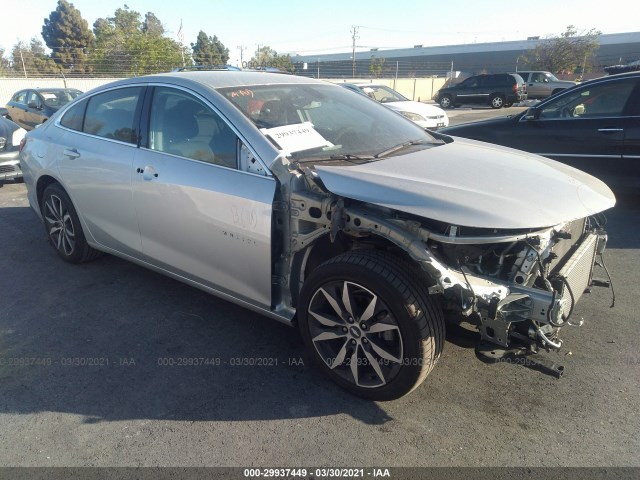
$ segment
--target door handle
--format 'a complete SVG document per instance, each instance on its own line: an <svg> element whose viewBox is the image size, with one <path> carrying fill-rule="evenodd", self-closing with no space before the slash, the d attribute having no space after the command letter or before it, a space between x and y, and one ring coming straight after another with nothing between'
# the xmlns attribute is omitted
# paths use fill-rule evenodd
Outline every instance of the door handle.
<svg viewBox="0 0 640 480"><path fill-rule="evenodd" d="M154 167L150 165L148 165L143 168L139 168L139 166L136 170L136 173L141 174L143 175L143 179L147 181L149 181L153 179L158 177L158 173L156 172L155 171Z"/></svg>
<svg viewBox="0 0 640 480"><path fill-rule="evenodd" d="M622 128L601 128L597 130L597 131L601 133L610 133L621 132L625 130Z"/></svg>
<svg viewBox="0 0 640 480"><path fill-rule="evenodd" d="M79 158L80 154L75 148L66 148L65 150L64 148L63 154L71 159Z"/></svg>

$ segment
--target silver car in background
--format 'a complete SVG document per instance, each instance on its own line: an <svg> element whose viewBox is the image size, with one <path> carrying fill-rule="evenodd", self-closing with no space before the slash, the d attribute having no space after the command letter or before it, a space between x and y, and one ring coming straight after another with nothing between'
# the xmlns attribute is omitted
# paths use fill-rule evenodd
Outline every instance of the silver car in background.
<svg viewBox="0 0 640 480"><path fill-rule="evenodd" d="M166 74L121 80L81 96L27 136L21 155L29 202L43 222L48 239L62 259L76 264L105 252L122 257L298 328L310 355L322 371L346 390L369 399L390 400L409 393L423 381L443 352L446 318L475 323L483 340L497 349L523 345L530 349L560 349L562 327L571 322L575 304L591 282L595 257L606 248L602 212L616 203L609 187L591 176L545 158L484 143L432 134L366 97L322 81L272 73L217 71Z"/></svg>
<svg viewBox="0 0 640 480"><path fill-rule="evenodd" d="M26 130L22 128L13 122L1 116L0 117L0 182L5 181L10 181L19 180L23 177L19 161L19 147L21 142L25 136Z"/></svg>

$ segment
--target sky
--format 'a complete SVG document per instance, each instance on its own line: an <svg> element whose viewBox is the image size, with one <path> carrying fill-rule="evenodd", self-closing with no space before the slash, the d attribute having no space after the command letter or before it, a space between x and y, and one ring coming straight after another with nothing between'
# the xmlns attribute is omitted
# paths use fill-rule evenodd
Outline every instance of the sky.
<svg viewBox="0 0 640 480"><path fill-rule="evenodd" d="M152 11L164 25L168 36L176 39L181 23L185 44L194 43L201 29L211 36L216 35L229 50L231 64L239 64L241 46L244 60L249 60L259 45L268 45L279 53L307 55L350 51L352 47L352 27L357 26L357 50L411 47L415 45L436 46L526 39L531 36L546 37L563 33L568 25L574 25L579 32L594 28L604 33L640 32L634 0L535 0L531 1L509 0L367 0L138 0L73 0L74 5L91 27L97 18L112 16L117 8L128 7L142 14ZM56 8L57 0L0 0L3 21L0 27L0 48L5 48L5 57L19 40L26 42L35 36L42 41L41 32L44 20Z"/></svg>

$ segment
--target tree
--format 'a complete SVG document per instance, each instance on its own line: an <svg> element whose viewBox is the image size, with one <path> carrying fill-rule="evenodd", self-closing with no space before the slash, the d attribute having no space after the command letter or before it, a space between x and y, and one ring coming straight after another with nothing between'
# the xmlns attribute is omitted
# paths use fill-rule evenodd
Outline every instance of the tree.
<svg viewBox="0 0 640 480"><path fill-rule="evenodd" d="M248 64L249 68L255 68L264 69L269 68L276 69L293 73L296 70L289 54L284 55L280 55L269 46L263 46L257 50Z"/></svg>
<svg viewBox="0 0 640 480"><path fill-rule="evenodd" d="M10 64L9 60L4 57L5 52L4 48L0 48L0 76L6 76L9 74L10 68Z"/></svg>
<svg viewBox="0 0 640 480"><path fill-rule="evenodd" d="M602 32L592 29L585 33L578 34L574 26L570 24L565 32L558 37L552 37L541 41L538 45L527 57L527 61L533 69L546 70L555 73L581 73L590 66L589 61L599 47L598 37Z"/></svg>
<svg viewBox="0 0 640 480"><path fill-rule="evenodd" d="M94 40L93 34L89 28L87 22L83 19L79 10L65 0L58 0L56 10L52 11L49 17L44 19L44 24L42 30L42 36L48 48L52 50L51 56L63 69L77 73L85 73L90 71L87 62L87 52L92 47Z"/></svg>
<svg viewBox="0 0 640 480"><path fill-rule="evenodd" d="M143 22L140 13L130 9L126 4L123 8L118 8L112 17L97 19L93 24L96 43L92 56L95 66L96 73L103 75L139 75L167 71L183 64L181 46L175 41L164 36L164 28L160 20L151 12L147 13Z"/></svg>
<svg viewBox="0 0 640 480"><path fill-rule="evenodd" d="M377 77L381 76L386 59L382 58L376 58L375 56L371 56L369 68L369 72L371 76Z"/></svg>
<svg viewBox="0 0 640 480"><path fill-rule="evenodd" d="M165 32L164 26L158 18L151 12L147 12L145 15L145 19L143 23L142 30L144 34L155 36L163 36Z"/></svg>
<svg viewBox="0 0 640 480"><path fill-rule="evenodd" d="M198 35L196 42L191 44L192 50L192 56L196 65L226 65L229 59L229 51L219 39L215 35L211 37L201 30Z"/></svg>
<svg viewBox="0 0 640 480"><path fill-rule="evenodd" d="M11 53L14 73L31 77L38 76L50 76L55 75L59 76L61 67L55 63L55 61L46 54L43 44L38 39L33 37L28 45L22 42L15 44Z"/></svg>

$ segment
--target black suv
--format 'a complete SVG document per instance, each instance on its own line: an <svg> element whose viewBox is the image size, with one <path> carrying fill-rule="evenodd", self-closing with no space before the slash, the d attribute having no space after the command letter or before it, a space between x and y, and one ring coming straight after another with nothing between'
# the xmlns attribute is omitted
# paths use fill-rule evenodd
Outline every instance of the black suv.
<svg viewBox="0 0 640 480"><path fill-rule="evenodd" d="M459 106L463 104L487 104L496 109L510 106L527 98L526 85L519 74L492 74L472 76L466 79L461 83L440 89L434 99L444 108L449 108Z"/></svg>

